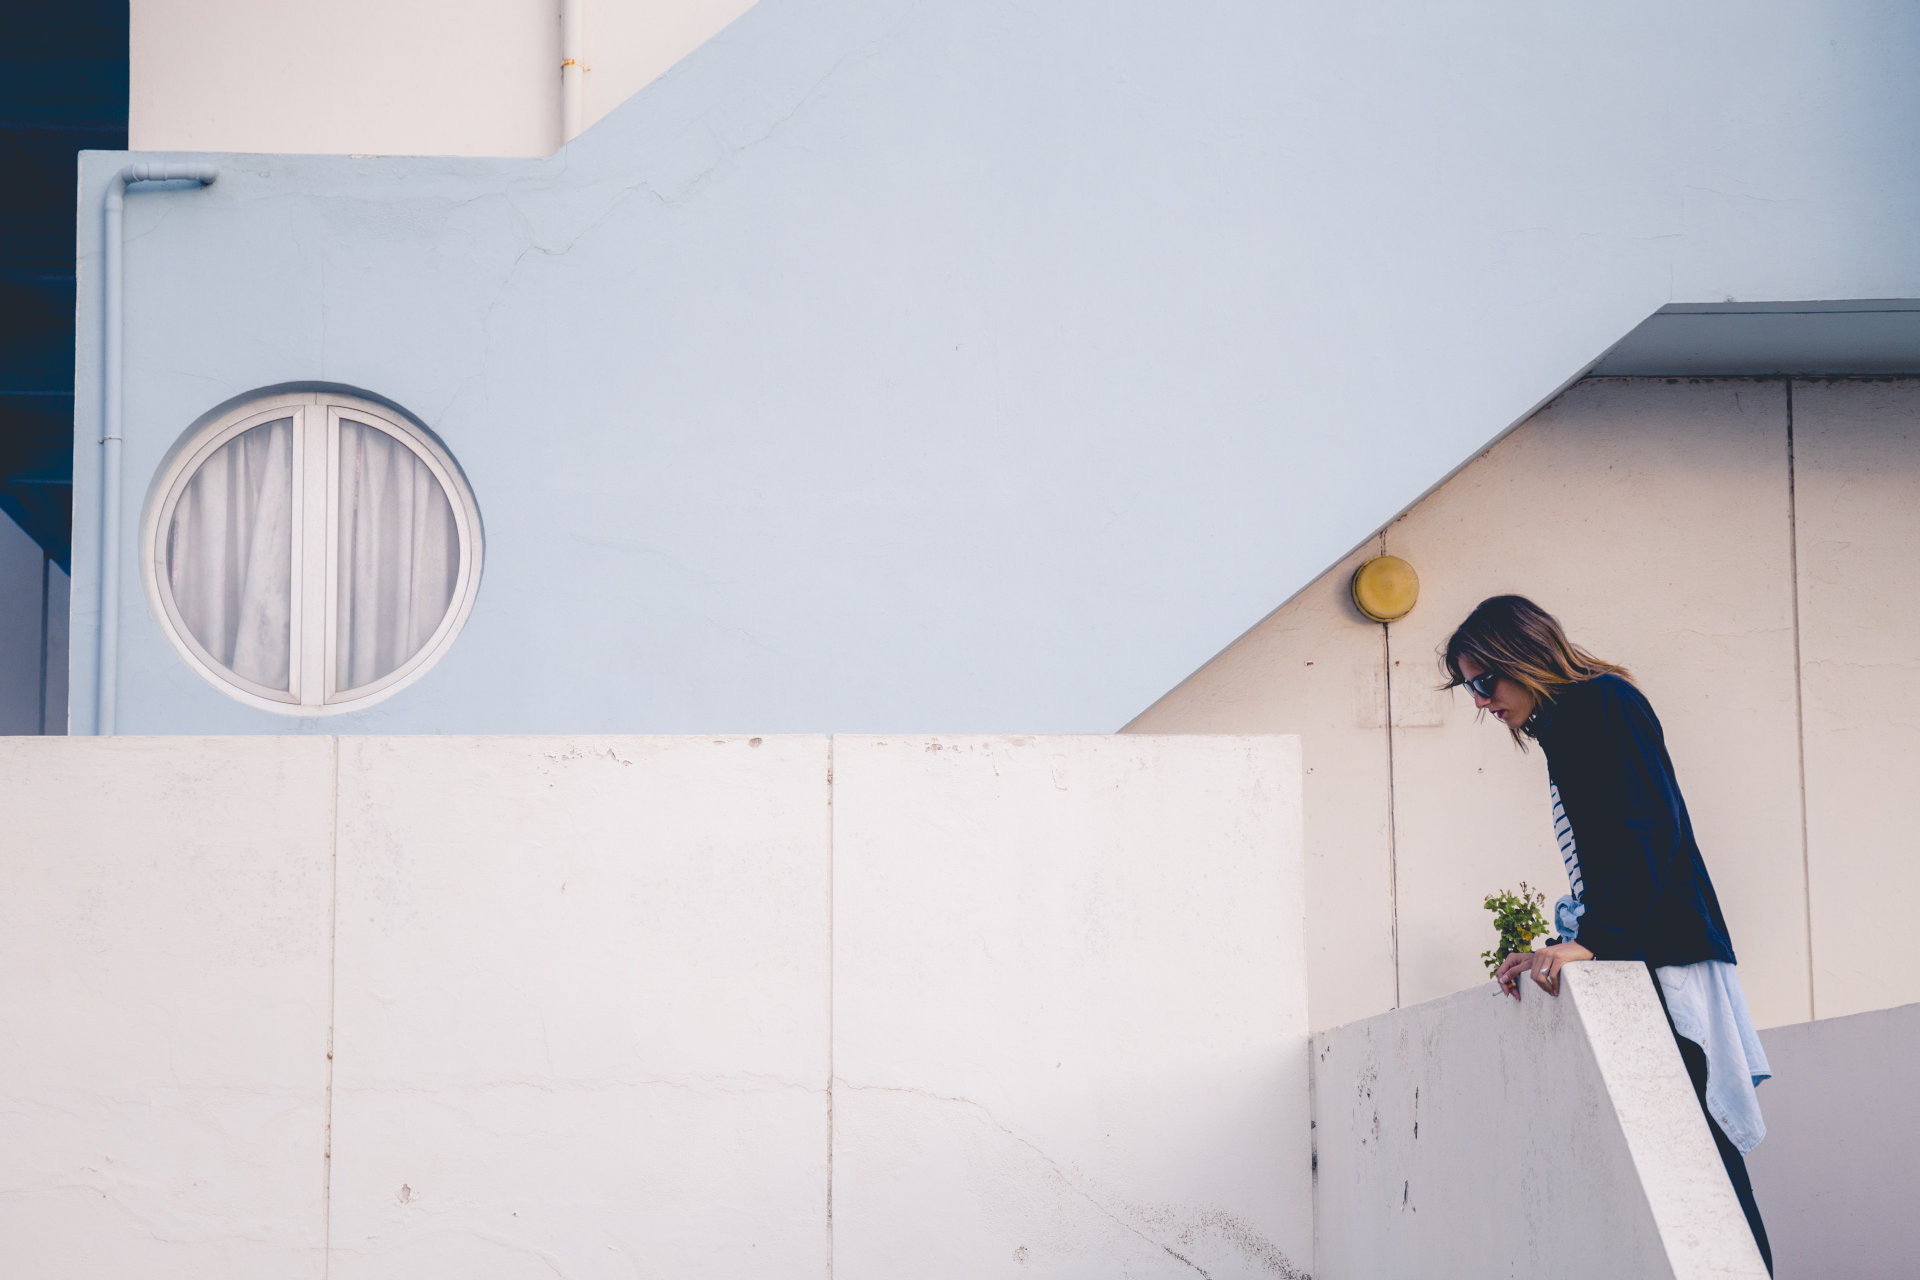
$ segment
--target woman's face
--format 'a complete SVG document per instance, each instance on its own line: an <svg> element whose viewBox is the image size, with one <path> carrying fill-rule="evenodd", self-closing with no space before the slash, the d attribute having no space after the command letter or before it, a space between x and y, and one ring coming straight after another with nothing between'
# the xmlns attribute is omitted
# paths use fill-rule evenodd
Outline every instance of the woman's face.
<svg viewBox="0 0 1920 1280"><path fill-rule="evenodd" d="M1525 688L1511 679L1501 676L1496 679L1490 696L1483 696L1476 691L1471 690L1475 706L1487 710L1504 724L1513 727L1524 725L1531 716L1535 706L1535 700ZM1485 669L1469 657L1462 655L1459 660L1460 673L1467 681L1475 680L1485 674Z"/></svg>

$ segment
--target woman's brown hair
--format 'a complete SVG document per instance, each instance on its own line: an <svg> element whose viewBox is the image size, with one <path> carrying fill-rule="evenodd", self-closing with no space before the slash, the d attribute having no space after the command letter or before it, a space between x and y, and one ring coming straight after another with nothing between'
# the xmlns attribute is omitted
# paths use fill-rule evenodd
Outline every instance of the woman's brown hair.
<svg viewBox="0 0 1920 1280"><path fill-rule="evenodd" d="M1448 690L1466 683L1459 662L1469 657L1483 670L1514 681L1531 693L1537 708L1552 704L1559 689L1609 673L1631 680L1626 668L1600 659L1570 641L1558 620L1527 598L1517 595L1500 595L1481 601L1446 641L1441 660ZM1525 725L1507 725L1517 744L1523 746L1531 731L1532 719Z"/></svg>

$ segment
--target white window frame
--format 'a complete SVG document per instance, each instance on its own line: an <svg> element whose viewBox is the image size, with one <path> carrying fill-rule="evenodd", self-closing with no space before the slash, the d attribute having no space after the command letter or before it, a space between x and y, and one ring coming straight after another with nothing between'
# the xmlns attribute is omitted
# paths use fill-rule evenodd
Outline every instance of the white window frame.
<svg viewBox="0 0 1920 1280"><path fill-rule="evenodd" d="M324 716L359 710L390 697L422 676L454 641L472 610L480 576L481 544L478 510L456 463L430 434L391 408L349 394L295 391L245 403L197 431L162 473L143 528L148 601L165 634L190 667L228 695L263 710L299 716ZM290 621L289 692L270 689L235 673L208 653L187 627L174 601L166 567L166 536L186 484L219 448L254 426L292 418L292 549ZM427 466L446 494L457 530L459 562L451 603L432 636L408 661L376 681L342 693L337 687L340 423L344 419L369 425L400 442Z"/></svg>

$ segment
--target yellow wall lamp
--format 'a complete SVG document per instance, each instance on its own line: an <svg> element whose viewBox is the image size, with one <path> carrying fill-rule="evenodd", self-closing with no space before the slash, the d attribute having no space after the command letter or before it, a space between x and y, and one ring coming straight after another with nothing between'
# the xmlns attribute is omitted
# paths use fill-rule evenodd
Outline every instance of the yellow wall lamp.
<svg viewBox="0 0 1920 1280"><path fill-rule="evenodd" d="M1350 582L1351 597L1358 611L1373 622L1388 623L1404 618L1414 607L1419 597L1419 583L1417 575L1409 563L1395 556L1381 555L1367 560L1357 568Z"/></svg>

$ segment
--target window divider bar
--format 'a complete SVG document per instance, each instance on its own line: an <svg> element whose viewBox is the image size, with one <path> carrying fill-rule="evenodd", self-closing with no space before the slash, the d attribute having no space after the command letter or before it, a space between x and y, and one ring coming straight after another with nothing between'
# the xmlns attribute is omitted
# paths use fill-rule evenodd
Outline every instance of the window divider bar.
<svg viewBox="0 0 1920 1280"><path fill-rule="evenodd" d="M303 641L303 588L302 557L305 540L305 512L304 479L306 460L304 409L295 409L292 415L290 552L289 581L289 693L296 704L302 700L304 686Z"/></svg>
<svg viewBox="0 0 1920 1280"><path fill-rule="evenodd" d="M324 527L325 551L323 576L324 588L322 620L323 701L332 701L338 691L339 589L341 574L339 560L341 507L342 500L341 485L342 461L341 456L340 407L329 404L326 411L326 509Z"/></svg>
<svg viewBox="0 0 1920 1280"><path fill-rule="evenodd" d="M302 676L300 702L303 708L317 709L324 704L329 686L328 647L324 626L313 625L330 617L326 597L328 586L328 513L333 497L329 464L331 448L330 411L321 397L315 395L301 411L305 434L302 452L305 465L310 469L303 484L302 545L299 560L301 583L298 597L304 620L300 634Z"/></svg>

